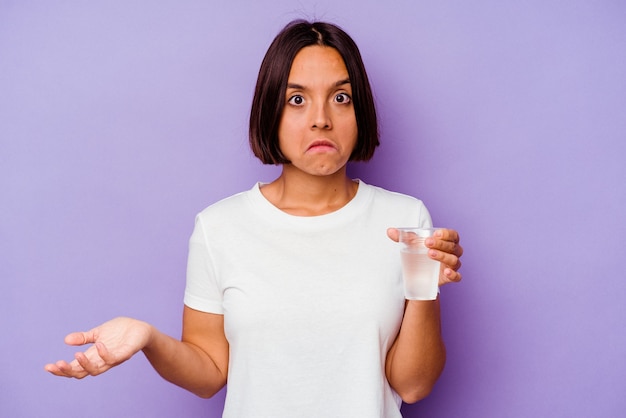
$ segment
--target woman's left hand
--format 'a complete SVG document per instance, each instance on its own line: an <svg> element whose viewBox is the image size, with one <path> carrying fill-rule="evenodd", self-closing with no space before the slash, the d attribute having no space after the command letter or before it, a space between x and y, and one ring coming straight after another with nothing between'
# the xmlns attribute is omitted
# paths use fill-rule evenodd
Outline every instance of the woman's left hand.
<svg viewBox="0 0 626 418"><path fill-rule="evenodd" d="M459 243L460 239L458 231L450 229L438 229L433 236L426 239L425 244L429 249L428 254L433 259L441 262L441 267L439 279L439 286L454 282L459 282L462 277L458 271L462 265L460 258L463 253L463 248ZM398 230L390 227L387 231L388 237L395 241L398 241Z"/></svg>

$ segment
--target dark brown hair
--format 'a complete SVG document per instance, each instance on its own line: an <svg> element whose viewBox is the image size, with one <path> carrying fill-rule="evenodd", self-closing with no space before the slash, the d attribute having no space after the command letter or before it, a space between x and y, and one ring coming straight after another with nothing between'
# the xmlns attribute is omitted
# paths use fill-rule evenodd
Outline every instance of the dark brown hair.
<svg viewBox="0 0 626 418"><path fill-rule="evenodd" d="M358 132L357 142L349 161L366 161L372 158L375 149L379 144L378 126L374 101L369 82L358 47L349 35L336 25L323 22L310 22L302 20L295 20L286 25L273 41L267 51L260 68L251 110L249 136L250 145L253 152L264 164L282 164L289 163L280 150L278 139L278 130L285 102L285 94L292 63L297 53L305 47L316 45L332 47L337 50L344 60L352 88L352 96Z"/></svg>

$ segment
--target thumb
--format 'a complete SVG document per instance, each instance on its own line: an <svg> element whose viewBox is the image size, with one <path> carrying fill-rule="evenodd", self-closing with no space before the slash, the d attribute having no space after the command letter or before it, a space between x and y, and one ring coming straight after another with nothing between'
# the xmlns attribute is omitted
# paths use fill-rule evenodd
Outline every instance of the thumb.
<svg viewBox="0 0 626 418"><path fill-rule="evenodd" d="M64 340L66 344L74 346L78 346L83 345L90 343L95 343L93 332L89 331L90 332L77 332L71 333L66 336Z"/></svg>
<svg viewBox="0 0 626 418"><path fill-rule="evenodd" d="M399 233L397 229L395 228L388 228L387 231L387 236L391 239L396 242L398 242L399 238Z"/></svg>

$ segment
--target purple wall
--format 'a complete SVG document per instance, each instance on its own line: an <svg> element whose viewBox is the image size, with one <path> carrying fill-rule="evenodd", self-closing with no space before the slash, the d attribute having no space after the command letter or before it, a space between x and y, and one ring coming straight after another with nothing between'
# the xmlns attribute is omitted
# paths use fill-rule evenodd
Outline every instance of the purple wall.
<svg viewBox="0 0 626 418"><path fill-rule="evenodd" d="M626 201L626 4L616 1L548 1L512 2L315 0L254 2L158 1L110 2L0 0L0 411L1 417L219 417L224 395L203 401L161 380L141 355L103 376L79 381L55 378L43 372L44 363L74 354L62 341L67 332L86 329L118 314L146 319L170 334L179 336L187 245L195 213L218 199L273 178L277 169L259 165L247 149L246 124L256 73L266 47L282 25L292 18L316 16L343 25L359 44L370 73L381 115L383 144L371 164L353 166L352 173L366 181L423 198L438 225L458 228L465 247L463 283L442 290L444 328L449 357L445 372L429 399L404 408L406 417L614 417L625 410L626 284L623 274Z"/></svg>

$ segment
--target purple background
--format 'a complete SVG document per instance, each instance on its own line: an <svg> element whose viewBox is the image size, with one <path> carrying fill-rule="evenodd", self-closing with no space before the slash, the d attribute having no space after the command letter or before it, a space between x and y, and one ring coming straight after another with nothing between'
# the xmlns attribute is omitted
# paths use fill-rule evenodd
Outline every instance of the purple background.
<svg viewBox="0 0 626 418"><path fill-rule="evenodd" d="M351 172L365 181L423 198L438 225L459 229L465 249L462 283L442 289L444 331L449 357L445 371L429 399L403 408L406 417L616 417L625 411L626 348L624 259L626 196L626 3L619 1L450 1L271 0L266 2L150 1L0 1L0 417L219 417L224 393L205 401L161 380L141 355L103 376L78 381L56 378L42 371L44 363L71 356L75 350L62 344L65 333L89 328L118 314L144 318L169 334L179 336L188 238L196 212L219 199L250 187L256 180L271 181L278 171L255 161L247 147L247 118L258 66L274 34L293 17L316 17L340 23L358 42L373 84L382 124L382 145L371 163L352 166Z"/></svg>

